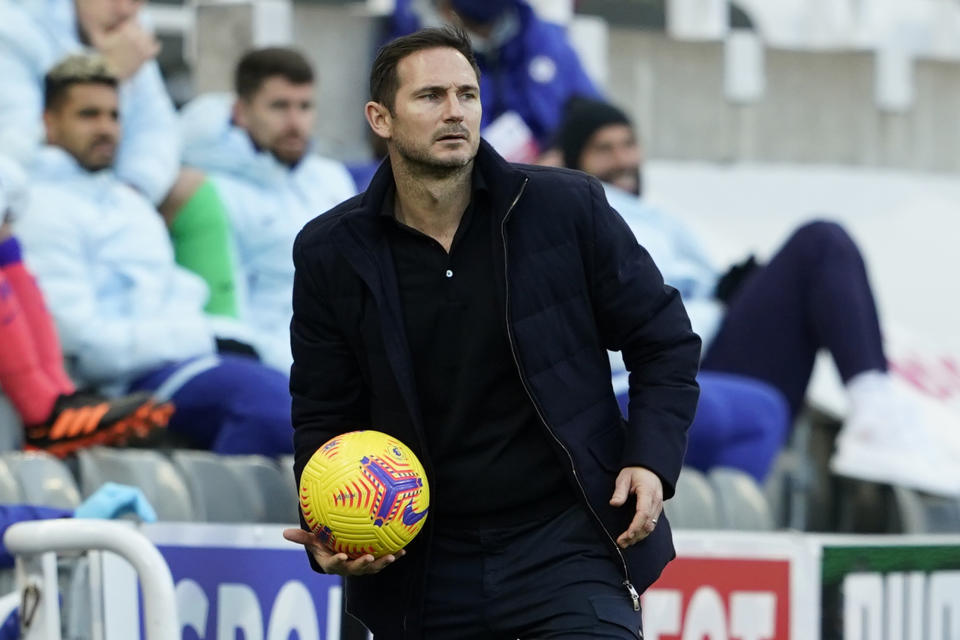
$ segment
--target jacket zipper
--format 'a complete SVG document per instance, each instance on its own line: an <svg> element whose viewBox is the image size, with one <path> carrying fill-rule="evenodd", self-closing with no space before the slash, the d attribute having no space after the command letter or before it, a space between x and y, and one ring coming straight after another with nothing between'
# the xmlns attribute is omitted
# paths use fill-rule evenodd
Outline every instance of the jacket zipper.
<svg viewBox="0 0 960 640"><path fill-rule="evenodd" d="M513 201L507 211L501 223L501 234L504 250L504 271L506 323L506 327L511 353L518 371L521 383L537 414L549 434L567 456L573 476L584 502L593 517L598 523L613 547L622 566L624 578L623 585L626 589L632 601L634 611L640 611L640 595L630 581L628 568L623 554L612 535L608 532L602 521L590 503L577 472L573 458L568 449L551 428L532 393L525 378L516 350L513 333L510 327L508 262L506 224L511 213L524 192L529 179L525 179Z"/></svg>

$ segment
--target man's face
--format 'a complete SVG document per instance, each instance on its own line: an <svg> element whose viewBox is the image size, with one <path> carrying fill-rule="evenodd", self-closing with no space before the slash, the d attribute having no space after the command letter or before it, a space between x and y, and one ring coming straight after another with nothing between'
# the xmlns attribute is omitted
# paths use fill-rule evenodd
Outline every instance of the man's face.
<svg viewBox="0 0 960 640"><path fill-rule="evenodd" d="M238 98L234 113L235 124L246 130L257 146L272 153L280 163L292 166L299 162L307 152L315 119L314 83L294 84L282 76L274 76L266 79L250 99Z"/></svg>
<svg viewBox="0 0 960 640"><path fill-rule="evenodd" d="M590 137L580 156L580 169L608 183L639 196L642 189L641 173L642 153L631 126L623 124L614 124L600 128Z"/></svg>
<svg viewBox="0 0 960 640"><path fill-rule="evenodd" d="M389 144L402 156L413 163L436 170L456 169L467 166L477 154L480 137L479 130L481 115L478 80L473 68L462 54L451 48L436 48L419 51L404 58L397 65L399 85L396 95L393 112L389 114L388 135Z"/></svg>
<svg viewBox="0 0 960 640"><path fill-rule="evenodd" d="M82 31L86 34L109 31L136 16L140 9L146 4L146 0L75 0L77 18Z"/></svg>
<svg viewBox="0 0 960 640"><path fill-rule="evenodd" d="M92 83L72 85L58 106L44 112L44 119L48 143L62 148L71 154L83 168L89 171L97 171L112 166L120 133L117 92L115 88L105 85Z"/></svg>

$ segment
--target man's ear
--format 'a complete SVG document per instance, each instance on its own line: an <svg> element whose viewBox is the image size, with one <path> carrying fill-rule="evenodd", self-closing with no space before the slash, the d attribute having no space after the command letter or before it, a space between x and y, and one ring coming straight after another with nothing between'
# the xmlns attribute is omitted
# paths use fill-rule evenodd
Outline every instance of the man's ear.
<svg viewBox="0 0 960 640"><path fill-rule="evenodd" d="M372 131L379 137L386 140L391 138L392 134L392 117L387 107L380 103L373 101L368 101L365 106L365 116Z"/></svg>
<svg viewBox="0 0 960 640"><path fill-rule="evenodd" d="M231 111L231 122L240 128L247 129L248 124L247 122L245 105L242 103L244 98L237 97L234 101Z"/></svg>
<svg viewBox="0 0 960 640"><path fill-rule="evenodd" d="M48 108L43 111L43 119L45 135L45 140L48 144L52 144L56 143L57 137L56 114Z"/></svg>

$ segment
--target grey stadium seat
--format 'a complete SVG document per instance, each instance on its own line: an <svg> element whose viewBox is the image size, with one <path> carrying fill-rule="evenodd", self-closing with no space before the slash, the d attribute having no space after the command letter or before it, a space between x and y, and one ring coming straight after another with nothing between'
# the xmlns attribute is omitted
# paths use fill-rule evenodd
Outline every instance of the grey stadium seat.
<svg viewBox="0 0 960 640"><path fill-rule="evenodd" d="M0 393L0 451L20 451L23 447L23 426L19 416L7 397Z"/></svg>
<svg viewBox="0 0 960 640"><path fill-rule="evenodd" d="M674 529L715 529L719 527L719 518L715 496L710 484L700 472L690 467L684 467L677 482L675 495L665 504L664 509Z"/></svg>
<svg viewBox="0 0 960 640"><path fill-rule="evenodd" d="M82 500L73 477L67 467L55 457L41 452L6 452L0 456L19 485L21 502L31 504L71 510L77 507Z"/></svg>
<svg viewBox="0 0 960 640"><path fill-rule="evenodd" d="M298 520L298 501L293 474L290 467L282 468L275 461L262 456L251 455L247 456L221 456L222 461L234 472L238 481L248 483L253 491L258 491L262 499L263 509L261 513L257 514L256 521L289 524L296 524Z"/></svg>
<svg viewBox="0 0 960 640"><path fill-rule="evenodd" d="M110 481L139 487L154 508L161 521L190 521L196 518L188 487L170 460L156 451L141 449L123 449L100 447L94 447L77 452L78 475L84 496L88 496L105 482Z"/></svg>
<svg viewBox="0 0 960 640"><path fill-rule="evenodd" d="M0 504L19 504L23 502L20 490L16 479L5 462L0 459Z"/></svg>
<svg viewBox="0 0 960 640"><path fill-rule="evenodd" d="M728 468L714 468L709 473L709 480L716 496L721 528L726 529L757 531L773 530L773 519L767 501L758 485L752 477L740 470Z"/></svg>
<svg viewBox="0 0 960 640"><path fill-rule="evenodd" d="M960 533L960 499L923 494L903 487L893 487L893 501L899 513L899 520L903 533Z"/></svg>
<svg viewBox="0 0 960 640"><path fill-rule="evenodd" d="M209 522L259 522L266 510L262 493L256 486L254 479L236 473L225 461L226 457L204 451L190 450L177 450L172 453L172 460L186 481L193 499L197 520Z"/></svg>

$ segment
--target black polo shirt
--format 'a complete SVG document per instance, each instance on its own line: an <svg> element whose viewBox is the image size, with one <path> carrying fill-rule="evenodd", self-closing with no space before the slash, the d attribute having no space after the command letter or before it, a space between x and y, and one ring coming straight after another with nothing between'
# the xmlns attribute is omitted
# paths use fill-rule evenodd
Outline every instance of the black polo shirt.
<svg viewBox="0 0 960 640"><path fill-rule="evenodd" d="M465 211L448 254L438 241L396 220L394 213L395 189L389 190L380 213L393 254L417 391L425 425L428 449L435 468L435 479L431 487L431 511L440 526L510 526L558 512L575 501L556 447L523 387L507 337L505 311L498 297L493 247L499 232L491 211L489 193L478 171L474 171L472 201Z"/></svg>

